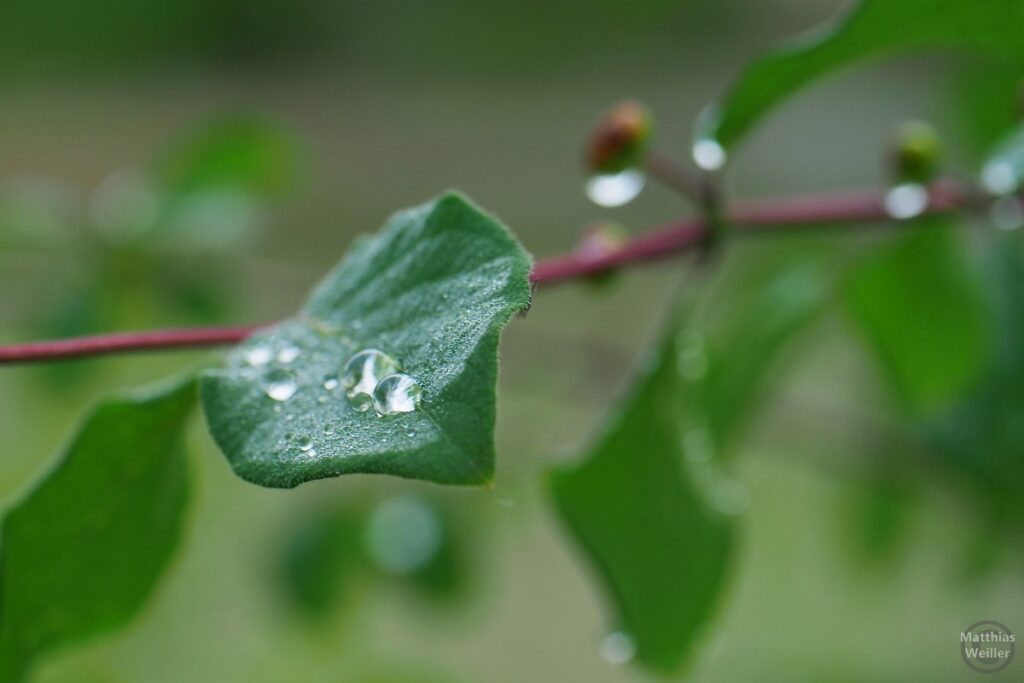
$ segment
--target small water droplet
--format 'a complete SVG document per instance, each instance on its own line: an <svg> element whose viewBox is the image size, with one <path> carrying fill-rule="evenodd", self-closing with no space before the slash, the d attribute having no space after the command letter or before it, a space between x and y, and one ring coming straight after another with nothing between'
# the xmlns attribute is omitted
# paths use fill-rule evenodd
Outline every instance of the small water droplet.
<svg viewBox="0 0 1024 683"><path fill-rule="evenodd" d="M691 150L692 158L699 168L706 171L716 171L722 168L725 164L727 160L727 153L720 143L712 138L704 137L696 140L693 145Z"/></svg>
<svg viewBox="0 0 1024 683"><path fill-rule="evenodd" d="M906 220L920 215L928 208L929 196L927 188L923 185L916 183L904 183L891 188L886 195L884 201L885 210L890 217L899 220Z"/></svg>
<svg viewBox="0 0 1024 683"><path fill-rule="evenodd" d="M279 405L274 405L273 408L273 412L279 415L282 411L282 407Z"/></svg>
<svg viewBox="0 0 1024 683"><path fill-rule="evenodd" d="M332 375L325 378L323 385L324 389L328 391L333 391L341 384L336 376Z"/></svg>
<svg viewBox="0 0 1024 683"><path fill-rule="evenodd" d="M410 438L414 438L416 435L416 431L411 429L406 431L406 436Z"/></svg>
<svg viewBox="0 0 1024 683"><path fill-rule="evenodd" d="M619 631L608 634L602 641L599 648L602 658L611 665L622 665L631 661L636 656L636 646L635 642L631 636L624 632Z"/></svg>
<svg viewBox="0 0 1024 683"><path fill-rule="evenodd" d="M289 344L277 351L276 359L279 363L286 364L293 362L300 354L300 350L298 347Z"/></svg>
<svg viewBox="0 0 1024 683"><path fill-rule="evenodd" d="M321 395L317 397L317 402L321 404L326 404L329 400L328 396L324 395Z"/></svg>
<svg viewBox="0 0 1024 683"><path fill-rule="evenodd" d="M301 436L297 438L297 446L301 451L305 452L311 450L313 447L313 443L311 439L307 436Z"/></svg>
<svg viewBox="0 0 1024 683"><path fill-rule="evenodd" d="M290 372L282 369L273 369L265 375L263 389L268 396L276 401L286 401L294 395L298 387L294 377Z"/></svg>
<svg viewBox="0 0 1024 683"><path fill-rule="evenodd" d="M1015 191L1019 185L1020 179L1012 164L1004 160L995 160L985 165L981 173L980 181L985 190L994 195L1002 195L1009 194Z"/></svg>
<svg viewBox="0 0 1024 683"><path fill-rule="evenodd" d="M637 197L644 187L646 179L644 173L636 169L628 169L619 173L594 175L587 180L585 186L585 193L592 202L604 207L617 207L627 204Z"/></svg>
<svg viewBox="0 0 1024 683"><path fill-rule="evenodd" d="M244 354L245 361L251 366L256 367L266 365L271 359L273 355L271 349L265 346L256 346L246 350Z"/></svg>
<svg viewBox="0 0 1024 683"><path fill-rule="evenodd" d="M316 449L312 448L310 448L306 453L307 457L312 458L316 458L318 454L317 453Z"/></svg>
<svg viewBox="0 0 1024 683"><path fill-rule="evenodd" d="M323 430L324 434L329 436L333 434L334 430L332 426L326 425L328 426L324 426Z"/></svg>
<svg viewBox="0 0 1024 683"><path fill-rule="evenodd" d="M373 398L374 407L379 415L391 415L415 411L422 397L422 390L419 384L411 376L401 373L396 373L383 378L378 384L374 391Z"/></svg>
<svg viewBox="0 0 1024 683"><path fill-rule="evenodd" d="M1017 230L1024 226L1024 205L1018 197L1010 195L1006 195L996 200L990 208L990 218L993 224L998 228L1002 230Z"/></svg>
<svg viewBox="0 0 1024 683"><path fill-rule="evenodd" d="M382 378L397 372L400 368L395 360L381 351L374 349L368 349L359 352L352 356L346 364L342 373L341 382L352 405L360 412L364 412L372 406L372 396L375 389Z"/></svg>

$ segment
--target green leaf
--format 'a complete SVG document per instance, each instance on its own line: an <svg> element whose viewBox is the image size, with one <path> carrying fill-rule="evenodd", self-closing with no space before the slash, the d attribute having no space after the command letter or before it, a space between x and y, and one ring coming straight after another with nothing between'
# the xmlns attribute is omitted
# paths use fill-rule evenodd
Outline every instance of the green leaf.
<svg viewBox="0 0 1024 683"><path fill-rule="evenodd" d="M240 477L264 486L291 487L310 480L350 473L382 473L449 484L484 484L492 478L494 463L495 388L499 334L515 312L527 309L530 299L530 258L500 223L457 195L449 194L425 205L396 214L378 237L360 242L338 268L321 283L299 316L257 333L230 355L228 368L204 373L201 383L202 402L211 433ZM380 349L398 362L423 388L422 402L416 411L379 417L373 411L357 412L340 388L329 390L351 356L365 349ZM283 375L296 390L286 401L269 398L268 381ZM299 356L287 364L275 360L253 367L252 353L277 354L281 349L298 350Z"/></svg>
<svg viewBox="0 0 1024 683"><path fill-rule="evenodd" d="M108 400L95 408L66 448L55 468L20 502L10 509L3 519L0 558L0 682L18 681L24 677L32 661L39 655L71 641L107 632L123 625L140 610L171 559L182 533L188 486L186 463L180 443L183 426L195 402L195 382L191 380L150 392Z"/></svg>
<svg viewBox="0 0 1024 683"><path fill-rule="evenodd" d="M981 182L985 189L994 194L1004 195L1013 193L1019 190L1024 179L1024 125L1017 127L997 144L983 166L981 173Z"/></svg>
<svg viewBox="0 0 1024 683"><path fill-rule="evenodd" d="M690 363L691 378L688 388L691 401L698 406L705 417L712 441L718 449L725 451L741 437L761 398L777 374L779 358L799 333L807 329L829 303L830 290L822 274L815 268L806 266L786 267L782 273L774 272L758 281L752 296L732 295L730 299L729 325L703 336L685 336L682 350L684 376Z"/></svg>
<svg viewBox="0 0 1024 683"><path fill-rule="evenodd" d="M682 432L677 342L672 334L661 346L653 363L637 380L618 417L614 418L582 463L554 471L549 479L554 500L563 522L594 563L617 613L615 628L627 634L635 644L637 661L653 669L669 673L679 669L711 614L725 584L733 545L734 529L733 517L722 510L716 497L727 484L698 432Z"/></svg>
<svg viewBox="0 0 1024 683"><path fill-rule="evenodd" d="M955 472L957 481L987 514L987 520L993 527L1010 528L1016 542L1024 525L1024 354L1020 353L1024 345L1024 235L1019 231L996 232L985 269L995 325L994 361L977 389L969 393L951 409L929 421L928 433L938 454Z"/></svg>
<svg viewBox="0 0 1024 683"><path fill-rule="evenodd" d="M968 48L984 51L1000 58L1020 59L1024 54L1024 43L1019 29L1024 23L1024 3L1013 0L863 0L839 20L830 22L755 61L733 85L699 134L715 140L726 149L730 148L765 114L787 96L814 80L839 68L864 60L920 49Z"/></svg>
<svg viewBox="0 0 1024 683"><path fill-rule="evenodd" d="M848 311L877 357L903 406L911 415L923 416L949 406L953 400L974 386L986 368L991 335L981 290L968 271L957 234L944 224L929 220L909 234L882 247L853 272L846 286L845 297Z"/></svg>
<svg viewBox="0 0 1024 683"><path fill-rule="evenodd" d="M298 161L297 143L283 129L271 123L244 117L231 117L209 123L189 133L169 149L158 165L157 173L162 185L169 193L181 195L207 191L230 190L268 196L280 195L290 189L296 181Z"/></svg>

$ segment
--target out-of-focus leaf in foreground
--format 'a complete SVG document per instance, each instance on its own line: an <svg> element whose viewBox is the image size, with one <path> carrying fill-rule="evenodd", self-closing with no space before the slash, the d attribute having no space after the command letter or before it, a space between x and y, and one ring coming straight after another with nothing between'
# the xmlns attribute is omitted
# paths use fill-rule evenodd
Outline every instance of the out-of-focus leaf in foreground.
<svg viewBox="0 0 1024 683"><path fill-rule="evenodd" d="M382 473L449 484L482 484L491 480L494 464L495 391L498 335L514 313L526 309L530 300L530 258L500 223L457 195L449 194L422 206L396 214L379 236L361 241L337 269L322 282L298 316L255 334L230 355L227 368L204 373L201 384L202 402L212 435L240 477L264 486L289 487L311 480L358 472ZM408 379L381 381L388 372ZM371 407L369 393L377 396Z"/></svg>
<svg viewBox="0 0 1024 683"><path fill-rule="evenodd" d="M592 560L612 602L618 633L613 656L618 657L635 647L635 658L642 664L662 672L678 671L711 613L726 582L734 535L732 516L715 505L715 487L727 485L703 436L698 432L683 434L677 345L674 333L662 344L651 366L638 378L619 415L612 418L586 458L578 464L554 471L550 481L556 507L565 525Z"/></svg>
<svg viewBox="0 0 1024 683"><path fill-rule="evenodd" d="M847 284L845 298L852 319L863 333L903 406L913 416L924 416L950 406L955 399L978 383L988 361L991 336L982 291L968 270L959 236L938 219L929 219L911 233L881 247L854 270Z"/></svg>
<svg viewBox="0 0 1024 683"><path fill-rule="evenodd" d="M1024 3L1015 0L862 0L844 16L817 28L807 35L763 56L748 67L705 121L699 137L714 140L725 149L731 148L764 114L790 94L812 81L837 69L864 60L917 49L969 48L1019 62L1024 58L1024 45L1019 28L1024 24Z"/></svg>
<svg viewBox="0 0 1024 683"><path fill-rule="evenodd" d="M171 559L181 535L187 496L187 471L180 436L195 401L195 383L191 380L149 392L108 400L92 411L66 448L55 468L3 517L0 553L0 682L21 681L34 658L71 641L107 632L124 624L143 606Z"/></svg>

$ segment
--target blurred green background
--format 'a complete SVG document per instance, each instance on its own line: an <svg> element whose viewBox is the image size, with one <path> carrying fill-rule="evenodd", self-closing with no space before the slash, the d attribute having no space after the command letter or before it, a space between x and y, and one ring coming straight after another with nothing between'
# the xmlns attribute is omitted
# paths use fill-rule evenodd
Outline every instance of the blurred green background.
<svg viewBox="0 0 1024 683"><path fill-rule="evenodd" d="M456 187L502 218L537 257L571 250L584 226L607 217L638 231L671 220L687 210L678 196L652 185L629 207L604 211L582 194L581 146L597 113L622 97L639 97L655 112L659 149L685 159L693 120L755 53L832 15L844 3L804 0L546 1L512 3L213 0L62 3L44 0L4 7L0 40L0 342L158 326L269 321L288 314L358 234L375 230L391 212ZM683 260L625 272L608 287L569 285L540 291L528 316L513 322L504 335L499 389L498 476L495 490L461 490L361 476L307 484L294 491L263 490L235 478L197 420L191 439L194 491L190 532L178 560L142 619L121 633L52 657L36 676L46 682L197 681L630 681L644 674L609 664L598 654L609 616L592 574L551 513L539 478L549 464L577 454L626 381L632 361L654 332ZM989 531L983 515L908 453L877 371L843 321L831 316L814 330L741 451L737 475L751 490L732 584L688 674L691 681L960 681L973 675L960 661L958 633L976 620L993 619L1024 630L1020 547ZM734 160L732 191L743 197L885 184L882 149L894 125L913 117L933 121L944 134L951 167L967 169L979 153L953 99L951 56L917 56L850 71L795 96L766 121ZM40 475L85 406L111 388L136 386L217 360L217 353L173 353L0 370L0 493L6 501ZM455 548L432 578L378 580L335 561L341 588L319 575L318 524L356 548L364 534L356 513L399 495L435 506ZM736 242L722 266L727 289L768 252L779 261L808 247L800 238ZM848 235L814 242L826 254L856 250L865 239ZM218 182L218 153L232 175L230 187ZM1019 661L993 680L1012 680ZM337 593L330 609L317 597Z"/></svg>

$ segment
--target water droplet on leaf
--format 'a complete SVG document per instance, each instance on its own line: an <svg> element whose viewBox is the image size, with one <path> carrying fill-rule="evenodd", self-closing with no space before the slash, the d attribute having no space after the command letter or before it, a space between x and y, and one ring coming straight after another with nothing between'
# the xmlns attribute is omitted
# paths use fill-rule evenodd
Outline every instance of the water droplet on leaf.
<svg viewBox="0 0 1024 683"><path fill-rule="evenodd" d="M899 220L906 220L920 215L928 208L929 196L927 188L923 185L916 183L904 183L891 188L886 195L884 201L885 210L890 217Z"/></svg>
<svg viewBox="0 0 1024 683"><path fill-rule="evenodd" d="M333 391L341 384L336 376L331 375L331 376L326 377L323 383L323 388L328 391Z"/></svg>
<svg viewBox="0 0 1024 683"><path fill-rule="evenodd" d="M620 631L608 634L602 641L599 648L602 658L610 664L615 665L622 665L627 663L635 657L636 651L636 645L634 639L628 634Z"/></svg>
<svg viewBox="0 0 1024 683"><path fill-rule="evenodd" d="M422 390L420 386L411 376L401 373L396 373L383 378L377 385L373 394L373 405L379 415L391 415L415 411L422 397Z"/></svg>
<svg viewBox="0 0 1024 683"><path fill-rule="evenodd" d="M278 351L276 355L276 360L283 364L288 364L295 360L300 354L300 348L290 344L285 346Z"/></svg>
<svg viewBox="0 0 1024 683"><path fill-rule="evenodd" d="M246 350L244 354L245 361L251 366L255 367L265 365L270 361L273 355L271 349L265 346L256 346Z"/></svg>
<svg viewBox="0 0 1024 683"><path fill-rule="evenodd" d="M276 401L286 401L294 395L297 389L297 384L292 374L286 370L280 369L273 369L265 375L263 389L268 396Z"/></svg>
<svg viewBox="0 0 1024 683"><path fill-rule="evenodd" d="M716 171L722 168L725 164L727 160L727 153L720 143L712 138L704 137L696 140L693 145L691 151L693 160L700 169L707 171Z"/></svg>
<svg viewBox="0 0 1024 683"><path fill-rule="evenodd" d="M359 352L352 356L346 364L342 373L341 382L351 403L358 411L363 412L369 409L373 403L372 394L382 378L397 372L400 368L397 362L385 353L375 349L368 349Z"/></svg>
<svg viewBox="0 0 1024 683"><path fill-rule="evenodd" d="M585 187L585 193L589 199L600 206L609 207L617 207L627 204L637 197L644 187L645 183L645 175L637 169L628 169L619 173L594 175L587 180Z"/></svg>

